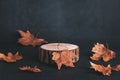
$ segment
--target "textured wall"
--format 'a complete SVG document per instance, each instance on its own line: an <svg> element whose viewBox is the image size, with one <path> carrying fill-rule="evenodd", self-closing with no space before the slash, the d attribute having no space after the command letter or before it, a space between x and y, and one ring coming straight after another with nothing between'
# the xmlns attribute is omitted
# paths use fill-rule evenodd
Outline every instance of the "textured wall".
<svg viewBox="0 0 120 80"><path fill-rule="evenodd" d="M73 43L82 44L87 43L88 45L91 41L91 44L95 42L100 41L104 43L108 43L110 46L111 44L115 47L120 47L118 43L119 43L120 39L119 35L120 19L120 1L118 0L69 0L0 0L0 45L16 45L17 43L17 39L19 36L16 30L19 29L25 30L29 29L32 33L37 34L35 33L40 32L40 35L37 37L42 37L46 39L50 42L69 42Z"/></svg>

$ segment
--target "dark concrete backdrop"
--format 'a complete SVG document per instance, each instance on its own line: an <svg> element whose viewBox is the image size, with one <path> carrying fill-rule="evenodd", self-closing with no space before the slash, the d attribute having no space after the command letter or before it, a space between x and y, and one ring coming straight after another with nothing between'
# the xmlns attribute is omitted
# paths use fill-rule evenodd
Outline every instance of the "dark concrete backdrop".
<svg viewBox="0 0 120 80"><path fill-rule="evenodd" d="M16 52L18 50L23 55L24 59L22 61L15 63L11 64L3 63L5 62L0 62L0 79L3 80L19 80L17 79L26 80L119 80L119 72L117 73L113 72L111 76L109 77L102 76L102 75L90 69L89 70L90 65L89 63L90 59L89 58L92 52L91 51L91 47L92 49L94 43L99 42L106 44L110 49L115 50L117 54L117 58L105 64L113 64L111 65L119 64L120 62L119 52L120 48L120 0L0 0L0 52L7 54L8 51ZM58 71L55 65L54 67L42 65L38 60L38 47L32 48L34 47L24 47L17 43L17 39L21 36L17 33L18 28L19 29L26 31L27 29L31 31L31 33L35 34L40 33L38 37L44 38L49 42L65 42L72 43L76 44L80 46L80 58L79 62L75 65L76 67L72 69L70 69L63 67L62 70ZM22 65L30 65L35 66L33 65L38 65L38 67L42 68L43 72L39 74L25 73L18 71L18 67ZM104 62L100 62L101 65Z"/></svg>
<svg viewBox="0 0 120 80"><path fill-rule="evenodd" d="M50 42L67 42L80 43L82 44L87 42L89 45L88 41L97 42L101 41L105 43L111 44L111 42L114 47L120 47L119 44L120 39L119 35L120 17L120 1L118 0L69 0L0 0L0 45L16 45L17 38L19 37L18 33L15 31L18 29L26 30L28 29L33 33L35 34L39 32L41 34L37 37L42 37L49 41Z"/></svg>

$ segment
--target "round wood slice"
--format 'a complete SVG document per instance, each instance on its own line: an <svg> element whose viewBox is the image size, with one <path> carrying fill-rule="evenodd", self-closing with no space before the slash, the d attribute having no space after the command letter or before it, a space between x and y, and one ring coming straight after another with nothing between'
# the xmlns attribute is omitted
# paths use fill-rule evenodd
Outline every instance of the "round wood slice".
<svg viewBox="0 0 120 80"><path fill-rule="evenodd" d="M50 44L45 44L41 46L40 45L39 59L41 62L49 64L48 63L52 64L50 63L54 63L54 61L52 59L52 53L54 52L58 52L61 51L59 52L66 50L72 51L74 54L78 56L77 58L73 59L73 63L77 62L79 59L79 46L73 44L65 43L48 43Z"/></svg>

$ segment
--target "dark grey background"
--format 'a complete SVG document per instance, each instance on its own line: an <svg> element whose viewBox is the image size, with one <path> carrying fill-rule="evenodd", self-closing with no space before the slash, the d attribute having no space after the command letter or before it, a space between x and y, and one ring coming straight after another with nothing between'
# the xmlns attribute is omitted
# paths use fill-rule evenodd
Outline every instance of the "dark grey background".
<svg viewBox="0 0 120 80"><path fill-rule="evenodd" d="M119 38L120 30L119 32L120 26L120 0L0 0L0 51L6 54L9 50L15 53L17 50L22 54L24 58L23 61L20 61L16 63L11 64L3 63L5 62L0 62L0 79L3 80L19 80L17 79L26 80L79 80L112 80L118 80L120 72L113 72L111 76L109 77L105 77L98 73L93 71L94 70L89 69L90 65L89 64L89 56L91 55L91 51L90 51L93 46L94 43L98 42L106 44L111 49L117 52L117 58L107 63L104 63L101 61L98 63L106 65L110 63L113 65L120 63L119 55L119 51L120 45L119 46L120 36ZM38 61L39 47L34 48L30 46L29 47L25 47L17 43L17 39L20 37L16 30L19 30L17 29L21 29L25 31L28 29L29 30L34 34L41 33L37 36L40 37L44 38L49 42L63 42L72 43L80 46L80 61L77 63L75 68L71 69L63 67L59 72L56 67L57 66L46 65L42 64ZM37 65L43 69L43 72L38 74L21 72L16 68L23 65L30 65L32 66Z"/></svg>

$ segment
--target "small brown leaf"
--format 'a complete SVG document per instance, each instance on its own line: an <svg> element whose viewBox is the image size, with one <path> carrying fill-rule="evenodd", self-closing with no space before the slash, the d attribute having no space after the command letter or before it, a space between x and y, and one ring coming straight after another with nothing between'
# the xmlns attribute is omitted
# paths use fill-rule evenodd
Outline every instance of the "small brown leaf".
<svg viewBox="0 0 120 80"><path fill-rule="evenodd" d="M36 65L34 68L29 67L31 66L26 67L28 66L23 67L25 66L18 68L23 71L28 71L38 73L36 72L40 72L42 71L38 68L37 67Z"/></svg>
<svg viewBox="0 0 120 80"><path fill-rule="evenodd" d="M7 56L2 53L0 53L0 60L2 60L8 62L16 62L16 60L21 60L22 59L22 55L21 57L18 52L14 55L10 52L8 52Z"/></svg>
<svg viewBox="0 0 120 80"><path fill-rule="evenodd" d="M113 51L108 49L102 44L96 43L98 44L94 44L96 45L92 48L92 52L94 52L93 56L89 57L93 60L96 60L97 61L101 59L102 57L103 61L105 61L106 62L114 58L115 58L116 53Z"/></svg>
<svg viewBox="0 0 120 80"><path fill-rule="evenodd" d="M4 58L4 61L9 62L16 62L16 60L14 56L11 52L8 52L7 56Z"/></svg>
<svg viewBox="0 0 120 80"><path fill-rule="evenodd" d="M21 30L17 30L18 32L21 36L22 37L18 39L18 43L23 44L21 45L27 46L32 45L34 47L38 45L42 45L40 44L45 43L48 41L43 40L45 39L33 37L35 36L29 32L31 31L28 30L25 32Z"/></svg>
<svg viewBox="0 0 120 80"><path fill-rule="evenodd" d="M90 61L91 67L91 68L95 70L96 71L100 72L101 73L105 76L110 76L111 74L111 66L109 65L106 67L105 67L102 65L95 64L91 62Z"/></svg>

